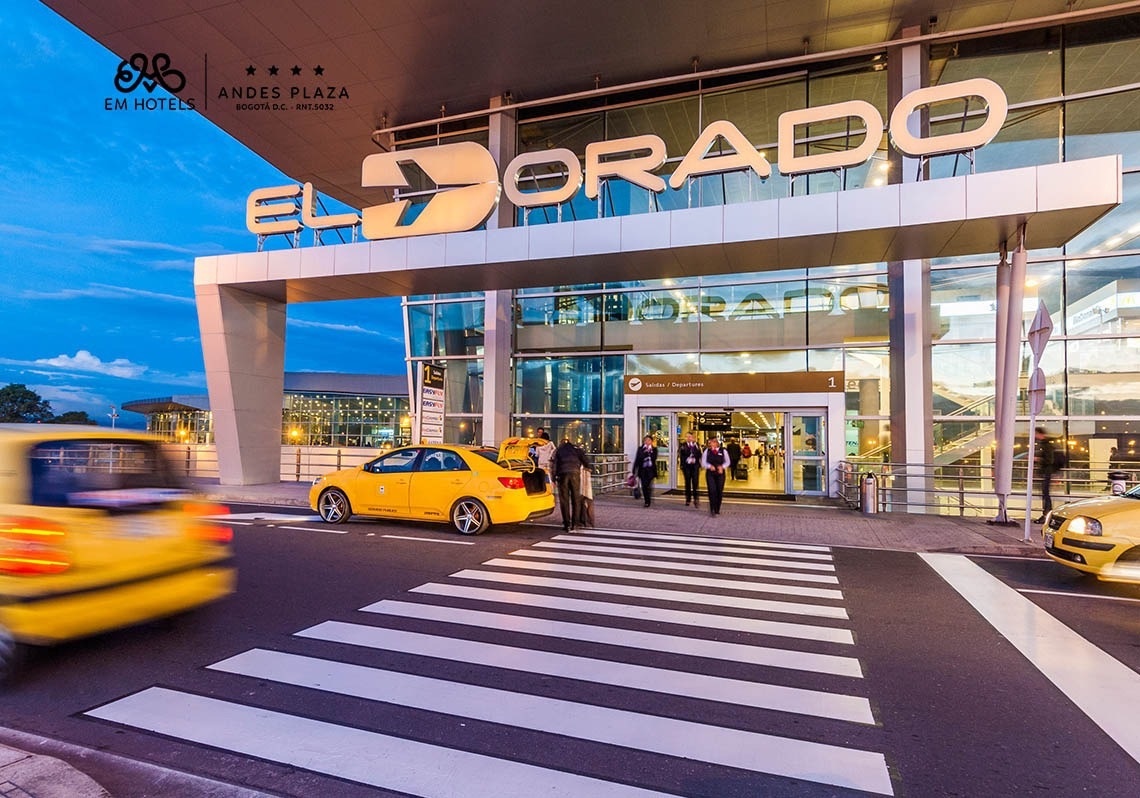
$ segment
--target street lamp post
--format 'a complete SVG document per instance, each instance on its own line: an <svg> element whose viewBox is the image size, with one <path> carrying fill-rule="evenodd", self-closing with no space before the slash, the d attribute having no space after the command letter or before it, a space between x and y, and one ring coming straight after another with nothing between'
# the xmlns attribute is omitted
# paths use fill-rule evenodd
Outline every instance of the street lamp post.
<svg viewBox="0 0 1140 798"><path fill-rule="evenodd" d="M111 426L114 430L116 423L116 421L119 416L116 409L116 405L111 405L111 411L108 415L111 420Z"/></svg>

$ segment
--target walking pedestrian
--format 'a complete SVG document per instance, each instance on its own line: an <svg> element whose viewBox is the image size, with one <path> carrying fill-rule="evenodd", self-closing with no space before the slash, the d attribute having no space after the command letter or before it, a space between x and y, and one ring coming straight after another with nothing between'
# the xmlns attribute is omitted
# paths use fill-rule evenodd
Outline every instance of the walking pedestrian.
<svg viewBox="0 0 1140 798"><path fill-rule="evenodd" d="M1064 467L1065 461L1064 455L1058 453L1055 442L1049 438L1046 430L1042 427L1037 427L1035 431L1036 449L1036 461L1041 489L1042 515L1033 520L1035 524L1044 524L1047 515L1052 511L1051 484L1053 474Z"/></svg>
<svg viewBox="0 0 1140 798"><path fill-rule="evenodd" d="M702 465L705 471L706 484L708 493L710 512L711 516L718 516L720 512L725 482L725 472L729 462L728 455L720 449L718 440L714 437L710 439L702 457Z"/></svg>
<svg viewBox="0 0 1140 798"><path fill-rule="evenodd" d="M592 471L592 463L585 453L565 436L554 452L552 460L555 481L558 487L559 502L564 531L568 531L576 525L576 518L581 498L581 470Z"/></svg>
<svg viewBox="0 0 1140 798"><path fill-rule="evenodd" d="M688 507L691 501L693 506L699 506L699 479L701 468L702 450L696 442L693 433L688 432L685 441L679 446L679 469L683 477L685 494L685 503Z"/></svg>
<svg viewBox="0 0 1140 798"><path fill-rule="evenodd" d="M645 507L651 507L652 487L657 475L658 448L654 445L654 438L648 435L644 437L642 446L637 450L632 459L632 473L640 482L642 495Z"/></svg>

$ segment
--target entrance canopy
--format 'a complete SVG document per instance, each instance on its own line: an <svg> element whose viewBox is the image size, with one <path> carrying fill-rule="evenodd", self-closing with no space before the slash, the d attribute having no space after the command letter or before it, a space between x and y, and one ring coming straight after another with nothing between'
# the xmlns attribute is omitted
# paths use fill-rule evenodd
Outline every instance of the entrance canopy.
<svg viewBox="0 0 1140 798"><path fill-rule="evenodd" d="M196 259L195 285L227 285L284 303L613 281L618 274L623 281L956 256L998 251L1023 222L1028 228L1033 249L1059 247L1122 201L1120 156L1105 157L933 180L737 204L580 221L201 258Z"/></svg>

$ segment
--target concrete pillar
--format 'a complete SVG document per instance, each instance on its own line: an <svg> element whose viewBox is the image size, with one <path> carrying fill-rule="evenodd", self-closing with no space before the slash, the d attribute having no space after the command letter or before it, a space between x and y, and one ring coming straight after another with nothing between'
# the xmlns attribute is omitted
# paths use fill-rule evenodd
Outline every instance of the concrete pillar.
<svg viewBox="0 0 1140 798"><path fill-rule="evenodd" d="M495 446L512 434L510 420L513 400L512 379L513 326L512 292L508 290L485 291L483 404L482 443ZM517 115L511 108L490 114L488 147L500 169L516 156L517 149ZM510 203L500 200L497 210L487 222L488 230L514 226L515 209ZM490 108L505 108L509 102L502 96L491 99Z"/></svg>
<svg viewBox="0 0 1140 798"><path fill-rule="evenodd" d="M903 478L910 502L918 502L929 487L921 464L933 463L932 415L933 409L929 311L930 305L929 260L907 260L888 263L888 287L890 300L889 343L891 384L890 388L891 462L912 464ZM928 50L924 44L891 47L888 56L888 105L892 108L906 93L926 86L928 81ZM919 181L919 160L903 156L892 149L890 153L890 181L894 183ZM927 116L922 108L908 119L908 129L920 135L928 126ZM916 27L902 30L902 37L919 35L921 31ZM927 508L912 505L911 512L925 512ZM894 485L902 487L897 478Z"/></svg>
<svg viewBox="0 0 1140 798"><path fill-rule="evenodd" d="M221 484L236 485L277 483L281 478L281 436L284 381L285 302L249 293L233 287L214 284L197 284L195 288L196 300Z"/></svg>

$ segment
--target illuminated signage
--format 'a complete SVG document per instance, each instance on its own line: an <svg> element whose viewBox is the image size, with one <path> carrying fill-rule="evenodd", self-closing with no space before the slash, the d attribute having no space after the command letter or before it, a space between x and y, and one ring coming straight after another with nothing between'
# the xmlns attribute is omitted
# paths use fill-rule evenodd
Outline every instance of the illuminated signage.
<svg viewBox="0 0 1140 798"><path fill-rule="evenodd" d="M369 240L469 231L484 223L496 209L501 190L515 207L523 209L551 206L570 200L584 186L585 197L596 200L605 180L620 179L657 194L666 190L666 180L655 173L667 160L666 144L658 135L643 135L586 144L583 167L575 153L565 148L519 155L504 168L501 183L494 157L478 143L464 142L374 154L362 161L362 187L408 189L402 166L416 164L440 188L411 223L403 223L411 203L406 199L363 208L361 232ZM860 166L873 156L886 130L892 147L906 156L922 157L966 151L984 146L995 137L1006 119L1009 104L1001 87L987 79L977 78L913 91L901 99L886 124L877 109L868 102L857 100L785 112L778 118L777 165L782 174L790 176ZM693 177L749 170L761 178L771 177L771 165L732 122L719 119L706 126L669 178L668 185L676 191ZM306 183L302 190L289 186L254 191L247 202L247 228L259 235L296 231L303 225L319 229L354 225L354 214L318 217L312 213L312 185ZM980 97L987 106L985 120L976 129L932 136L919 136L908 129L908 120L922 107L955 99ZM866 131L862 143L851 149L804 155L795 154L796 129L811 125L853 119ZM559 187L530 192L520 191L519 182L537 166L559 166L564 178ZM296 202L273 202L293 199L303 193L301 222L296 221ZM708 155L720 140L734 151L728 154Z"/></svg>

